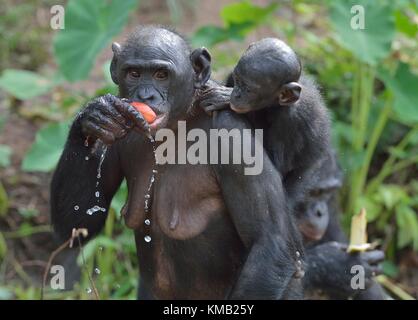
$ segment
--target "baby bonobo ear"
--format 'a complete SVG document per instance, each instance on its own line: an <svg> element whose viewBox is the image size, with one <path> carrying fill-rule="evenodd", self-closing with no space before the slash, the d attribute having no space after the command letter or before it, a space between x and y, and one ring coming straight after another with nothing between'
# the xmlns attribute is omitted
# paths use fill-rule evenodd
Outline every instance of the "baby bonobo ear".
<svg viewBox="0 0 418 320"><path fill-rule="evenodd" d="M280 88L279 93L278 100L279 98L279 104L283 106L288 106L293 104L297 102L299 99L302 88L299 83L295 82L291 82L286 84L285 84Z"/></svg>
<svg viewBox="0 0 418 320"><path fill-rule="evenodd" d="M111 62L110 69L111 77L113 81L116 85L118 85L117 68L117 64L120 53L122 50L121 46L119 43L115 42L112 44L113 57Z"/></svg>
<svg viewBox="0 0 418 320"><path fill-rule="evenodd" d="M195 89L199 89L203 87L209 79L211 74L211 56L206 48L202 47L194 50L190 55L190 59L194 70L196 74L195 85Z"/></svg>

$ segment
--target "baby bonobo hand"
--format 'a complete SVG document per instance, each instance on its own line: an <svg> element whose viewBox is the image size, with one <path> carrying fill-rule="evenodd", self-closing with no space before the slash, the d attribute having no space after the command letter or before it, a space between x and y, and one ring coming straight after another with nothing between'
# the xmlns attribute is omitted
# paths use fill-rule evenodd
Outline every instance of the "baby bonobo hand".
<svg viewBox="0 0 418 320"><path fill-rule="evenodd" d="M195 104L199 106L204 109L207 114L212 115L212 112L220 110L229 108L230 98L233 88L226 87L215 82L216 81L209 80L206 85L202 93L196 98Z"/></svg>
<svg viewBox="0 0 418 320"><path fill-rule="evenodd" d="M139 112L125 99L121 99L110 94L108 94L96 98L87 104L85 108L81 111L76 120L80 123L82 132L85 137L91 139L89 142L93 142L98 139L109 145L113 143L118 139L123 137L132 129L148 135L149 130L149 126L143 115Z"/></svg>

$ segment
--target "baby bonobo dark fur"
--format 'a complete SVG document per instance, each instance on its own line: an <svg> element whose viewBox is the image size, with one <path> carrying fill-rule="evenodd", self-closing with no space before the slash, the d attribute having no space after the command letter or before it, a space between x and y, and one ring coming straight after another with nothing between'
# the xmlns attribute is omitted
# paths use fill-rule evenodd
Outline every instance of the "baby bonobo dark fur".
<svg viewBox="0 0 418 320"><path fill-rule="evenodd" d="M229 107L237 113L246 113L249 120L254 127L264 129L264 145L275 166L282 176L285 188L289 198L290 205L294 204L303 193L306 184L309 171L315 167L329 148L329 130L330 126L327 111L317 87L313 80L303 75L300 60L293 50L284 42L274 38L266 38L250 45L239 61L232 73L234 85L232 89L220 85L214 82L209 82L206 90L197 101L208 113L217 110Z"/></svg>

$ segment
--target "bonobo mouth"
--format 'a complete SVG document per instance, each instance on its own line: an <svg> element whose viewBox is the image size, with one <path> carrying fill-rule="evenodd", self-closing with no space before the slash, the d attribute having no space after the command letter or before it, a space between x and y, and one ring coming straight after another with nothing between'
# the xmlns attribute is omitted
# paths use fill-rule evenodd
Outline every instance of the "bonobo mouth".
<svg viewBox="0 0 418 320"><path fill-rule="evenodd" d="M252 110L251 109L251 108L247 106L239 106L235 105L232 103L230 103L230 106L231 110L232 110L237 113L246 113Z"/></svg>
<svg viewBox="0 0 418 320"><path fill-rule="evenodd" d="M311 241L317 241L321 239L324 233L319 231L314 227L306 224L307 223L303 223L298 225L299 229L305 238Z"/></svg>
<svg viewBox="0 0 418 320"><path fill-rule="evenodd" d="M155 110L151 107L157 115L157 118L151 123L149 125L152 131L155 131L166 126L167 122L167 113L162 113L158 114L156 110Z"/></svg>

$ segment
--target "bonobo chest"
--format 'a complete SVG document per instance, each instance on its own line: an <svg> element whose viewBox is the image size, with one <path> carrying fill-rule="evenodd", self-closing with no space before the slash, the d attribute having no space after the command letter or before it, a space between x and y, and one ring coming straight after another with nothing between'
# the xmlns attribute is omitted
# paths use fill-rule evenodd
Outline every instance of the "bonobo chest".
<svg viewBox="0 0 418 320"><path fill-rule="evenodd" d="M222 215L225 211L224 205L216 178L210 166L202 164L191 165L187 164L173 164L155 165L154 155L151 143L145 138L140 137L134 132L127 140L120 155L124 173L127 179L129 196L122 212L127 226L134 229L147 230L158 236L160 232L172 239L184 240L192 238L202 233L211 221ZM149 189L152 176L155 180L150 193ZM148 198L149 204L149 210L145 210L145 202Z"/></svg>

